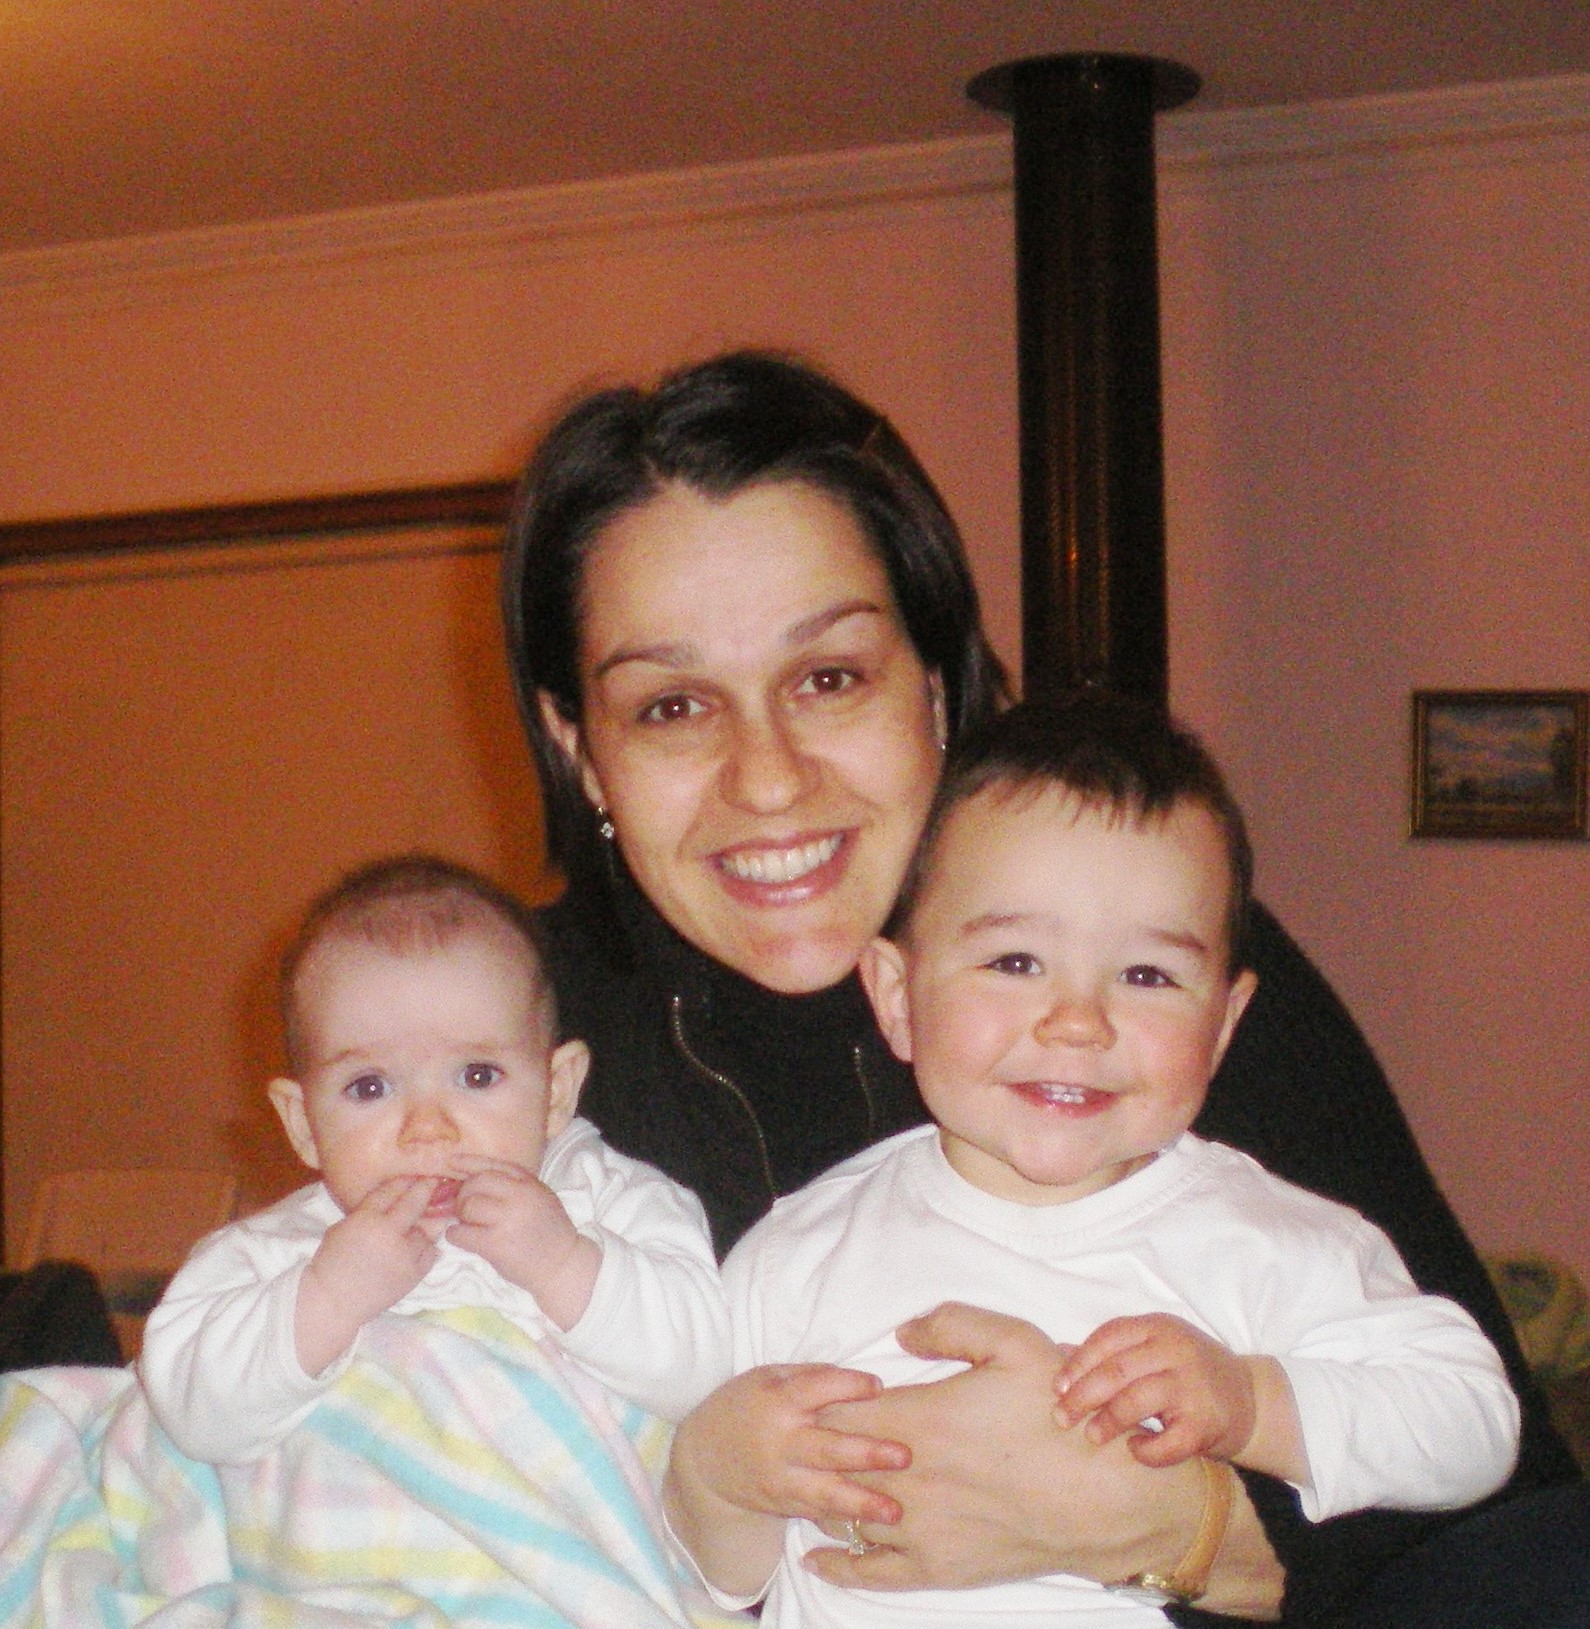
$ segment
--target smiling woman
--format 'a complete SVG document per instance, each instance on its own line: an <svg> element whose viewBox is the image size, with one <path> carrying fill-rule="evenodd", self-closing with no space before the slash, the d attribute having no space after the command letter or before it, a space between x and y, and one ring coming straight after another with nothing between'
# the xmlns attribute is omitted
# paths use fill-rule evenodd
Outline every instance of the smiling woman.
<svg viewBox="0 0 1590 1629"><path fill-rule="evenodd" d="M580 663L584 689L584 721L576 726L544 700L547 727L581 770L586 795L608 812L622 857L643 893L690 943L772 990L794 994L833 986L855 968L857 951L887 914L933 794L944 731L941 682L926 672L895 609L887 574L840 503L802 482L755 485L719 501L676 483L612 523L586 565Z"/></svg>
<svg viewBox="0 0 1590 1629"><path fill-rule="evenodd" d="M774 1200L841 1157L922 1115L909 1075L882 1044L853 973L863 948L887 915L926 813L946 736L990 711L1002 680L979 627L975 591L954 525L927 476L884 419L819 374L774 356L739 354L683 371L651 393L618 388L580 402L549 435L529 469L509 533L504 608L521 704L542 775L551 849L569 884L547 921L570 1032L593 1042L586 1110L636 1154L674 1170L702 1195L722 1250Z"/></svg>

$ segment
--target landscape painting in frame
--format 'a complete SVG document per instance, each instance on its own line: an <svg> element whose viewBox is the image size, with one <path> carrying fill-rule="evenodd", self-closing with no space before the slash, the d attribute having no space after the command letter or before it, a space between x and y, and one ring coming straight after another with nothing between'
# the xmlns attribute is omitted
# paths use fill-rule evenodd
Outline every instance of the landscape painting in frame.
<svg viewBox="0 0 1590 1629"><path fill-rule="evenodd" d="M1586 772L1587 692L1570 691L1420 691L1413 695L1413 779L1412 836L1459 837L1582 838L1586 835Z"/></svg>

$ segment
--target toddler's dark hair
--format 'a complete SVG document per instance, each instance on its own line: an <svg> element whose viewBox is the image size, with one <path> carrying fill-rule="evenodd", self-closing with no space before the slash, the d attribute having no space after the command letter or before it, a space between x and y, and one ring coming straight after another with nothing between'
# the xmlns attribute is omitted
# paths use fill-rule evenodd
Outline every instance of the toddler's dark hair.
<svg viewBox="0 0 1590 1629"><path fill-rule="evenodd" d="M1075 795L1084 806L1138 822L1166 815L1180 802L1199 803L1213 815L1224 834L1230 874L1227 916L1229 970L1233 975L1247 964L1247 924L1255 864L1243 817L1218 768L1200 741L1161 709L1137 698L1087 689L1048 703L1019 703L963 737L951 751L945 773L885 934L894 939L906 933L926 878L931 875L939 838L950 812L989 787L1019 790L1059 787Z"/></svg>

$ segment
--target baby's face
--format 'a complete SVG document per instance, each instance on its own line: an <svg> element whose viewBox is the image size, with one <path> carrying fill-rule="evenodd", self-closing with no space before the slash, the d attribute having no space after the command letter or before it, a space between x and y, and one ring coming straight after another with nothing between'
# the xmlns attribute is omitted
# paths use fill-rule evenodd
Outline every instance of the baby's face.
<svg viewBox="0 0 1590 1629"><path fill-rule="evenodd" d="M312 951L299 976L300 1011L308 1061L301 1078L301 1113L272 1090L295 1148L315 1168L344 1212L353 1209L375 1186L395 1176L442 1178L425 1221L438 1234L452 1221L459 1183L475 1171L506 1164L537 1175L546 1144L571 1118L583 1070L583 1048L574 1042L552 1051L543 1006L524 947L507 929L471 927L438 948L403 954L356 939L332 938Z"/></svg>
<svg viewBox="0 0 1590 1629"><path fill-rule="evenodd" d="M897 1054L913 1062L924 1101L938 1123L951 1167L984 1191L1031 1205L1081 1198L1130 1174L1190 1124L1255 982L1250 972L1232 981L1227 972L1228 859L1219 824L1203 806L1188 802L1145 824L1115 821L1056 788L1032 794L995 787L967 800L948 817L904 947L876 943L865 968L881 1022Z"/></svg>

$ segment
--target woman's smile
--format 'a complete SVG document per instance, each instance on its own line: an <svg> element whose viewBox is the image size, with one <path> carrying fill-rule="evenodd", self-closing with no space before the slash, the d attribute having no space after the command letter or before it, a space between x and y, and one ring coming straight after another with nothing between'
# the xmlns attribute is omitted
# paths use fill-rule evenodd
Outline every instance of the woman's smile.
<svg viewBox="0 0 1590 1629"><path fill-rule="evenodd" d="M834 864L843 851L849 834L842 832L784 845L748 844L718 852L712 860L731 885L746 885L746 897L756 902L774 903L797 891L803 898L837 882L840 867Z"/></svg>

